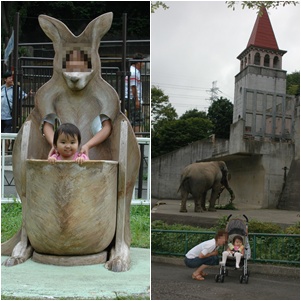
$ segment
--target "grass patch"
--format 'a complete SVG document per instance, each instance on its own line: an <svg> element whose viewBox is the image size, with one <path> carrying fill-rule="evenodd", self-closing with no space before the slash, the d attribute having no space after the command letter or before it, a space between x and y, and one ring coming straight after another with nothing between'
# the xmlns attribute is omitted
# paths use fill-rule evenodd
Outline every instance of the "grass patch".
<svg viewBox="0 0 301 301"><path fill-rule="evenodd" d="M22 224L22 205L23 204L15 202L17 203L12 203L2 204L1 207L1 242L7 241L9 239L19 230Z"/></svg>
<svg viewBox="0 0 301 301"><path fill-rule="evenodd" d="M131 215L130 219L131 233L132 239L131 243L131 247L146 248L150 248L150 206L142 205L134 205L136 206L131 206Z"/></svg>
<svg viewBox="0 0 301 301"><path fill-rule="evenodd" d="M132 241L131 246L139 248L150 248L150 206L140 205L131 206L131 212L130 225L131 229ZM1 204L1 242L7 241L9 239L19 230L22 224L22 204L18 203L10 203L6 204Z"/></svg>

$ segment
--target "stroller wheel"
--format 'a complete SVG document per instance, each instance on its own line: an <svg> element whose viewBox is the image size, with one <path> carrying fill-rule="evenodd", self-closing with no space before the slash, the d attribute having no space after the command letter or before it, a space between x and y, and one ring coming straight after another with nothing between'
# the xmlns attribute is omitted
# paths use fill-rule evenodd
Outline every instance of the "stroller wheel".
<svg viewBox="0 0 301 301"><path fill-rule="evenodd" d="M221 275L220 279L222 284L224 281L224 275Z"/></svg>
<svg viewBox="0 0 301 301"><path fill-rule="evenodd" d="M221 275L215 275L215 282L218 282L219 280L219 276Z"/></svg>
<svg viewBox="0 0 301 301"><path fill-rule="evenodd" d="M245 282L247 285L248 281L249 276L247 275L240 275L240 283L241 283Z"/></svg>

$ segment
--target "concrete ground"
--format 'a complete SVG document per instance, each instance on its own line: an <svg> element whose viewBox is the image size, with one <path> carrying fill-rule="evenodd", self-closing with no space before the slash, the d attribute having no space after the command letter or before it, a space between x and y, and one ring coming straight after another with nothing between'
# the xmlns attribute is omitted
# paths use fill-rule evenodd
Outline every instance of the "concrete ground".
<svg viewBox="0 0 301 301"><path fill-rule="evenodd" d="M76 266L71 267L40 264L29 260L22 264L12 267L1 266L1 295L6 297L24 299L88 299L116 299L125 296L134 299L149 299L150 293L150 249L131 248L131 256L132 262L131 269L126 272L117 273L109 271L102 265ZM2 255L1 263L8 257Z"/></svg>
<svg viewBox="0 0 301 301"><path fill-rule="evenodd" d="M216 224L217 221L224 216L228 216L232 213L232 217L239 217L243 218L243 214L247 216L251 220L256 220L262 222L269 222L276 223L283 227L287 227L295 224L300 221L300 211L293 211L273 209L262 209L244 208L240 208L238 204L234 203L237 208L238 206L238 210L218 210L215 212L194 212L194 204L193 200L187 201L187 213L179 212L181 200L162 200L152 199L152 212L151 210L152 220L163 220L171 224L174 223L181 223L196 226L206 226L210 227Z"/></svg>

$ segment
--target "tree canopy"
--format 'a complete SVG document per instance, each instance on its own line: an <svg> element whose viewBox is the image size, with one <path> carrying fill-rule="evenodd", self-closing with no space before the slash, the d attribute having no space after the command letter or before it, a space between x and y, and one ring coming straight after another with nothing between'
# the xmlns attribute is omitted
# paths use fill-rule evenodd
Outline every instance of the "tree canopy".
<svg viewBox="0 0 301 301"><path fill-rule="evenodd" d="M152 86L152 117L153 121L152 126L152 157L156 157L178 149L196 141L208 138L213 132L217 138L228 139L230 134L230 126L232 122L233 106L229 100L221 97L212 103L208 110L208 113L195 109L187 110L183 115L178 118L174 109L169 102L169 98L160 88Z"/></svg>
<svg viewBox="0 0 301 301"><path fill-rule="evenodd" d="M169 98L166 94L165 96L164 93L160 88L153 86L152 85L151 92L151 104L152 104L151 108L152 124L153 126L159 122L157 121L168 120L173 120L177 118L178 116L175 109L172 106L169 102Z"/></svg>
<svg viewBox="0 0 301 301"><path fill-rule="evenodd" d="M297 6L295 5L299 4L299 1L226 1L228 8L233 8L231 9L235 10L236 4L240 4L242 8L254 9L258 10L259 13L262 6L263 6L267 9L272 8L279 8L277 7L282 6L284 7L288 5L292 5Z"/></svg>
<svg viewBox="0 0 301 301"><path fill-rule="evenodd" d="M190 143L206 138L210 135L212 126L211 122L207 119L195 117L190 117L192 118L172 120L170 121L164 120L158 123L156 130L152 132L152 157L154 157L162 155L187 145Z"/></svg>
<svg viewBox="0 0 301 301"><path fill-rule="evenodd" d="M300 71L296 71L292 73L287 75L287 82L286 93L290 95L300 95Z"/></svg>
<svg viewBox="0 0 301 301"><path fill-rule="evenodd" d="M233 104L227 99L221 97L217 100L212 102L211 106L208 108L208 112L207 116L212 123L213 125L213 132L217 138L229 139L230 133L230 125L232 124L233 116Z"/></svg>
<svg viewBox="0 0 301 301"><path fill-rule="evenodd" d="M65 23L75 35L80 34L84 29L88 23L101 14L108 12L113 12L114 16L112 26L110 30L106 35L106 40L119 39L122 37L122 17L123 13L127 13L127 39L150 39L150 3L147 1L1 1L1 27L2 39L10 36L10 30L13 25L15 13L20 12L20 42L43 42L48 40L38 24L38 15L45 14L58 19Z"/></svg>

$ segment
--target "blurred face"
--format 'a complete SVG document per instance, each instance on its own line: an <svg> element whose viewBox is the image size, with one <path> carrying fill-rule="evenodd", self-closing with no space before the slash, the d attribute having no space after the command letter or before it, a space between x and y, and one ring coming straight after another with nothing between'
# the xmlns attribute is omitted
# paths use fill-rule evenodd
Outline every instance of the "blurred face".
<svg viewBox="0 0 301 301"><path fill-rule="evenodd" d="M224 245L225 244L227 240L227 236L225 235L218 237L217 241L217 245L220 246Z"/></svg>
<svg viewBox="0 0 301 301"><path fill-rule="evenodd" d="M78 143L78 139L76 136L74 137L61 133L63 134L59 135L57 142L56 149L60 155L63 161L64 160L73 160L74 156L77 151L79 146Z"/></svg>
<svg viewBox="0 0 301 301"><path fill-rule="evenodd" d="M142 70L141 69L144 65L144 63L142 62L137 62L135 65L135 66L138 70Z"/></svg>
<svg viewBox="0 0 301 301"><path fill-rule="evenodd" d="M8 76L5 80L6 86L9 87L13 85L13 78L11 75L9 78Z"/></svg>
<svg viewBox="0 0 301 301"><path fill-rule="evenodd" d="M234 243L234 246L238 246L238 247L242 246L242 242L238 239L236 239Z"/></svg>

